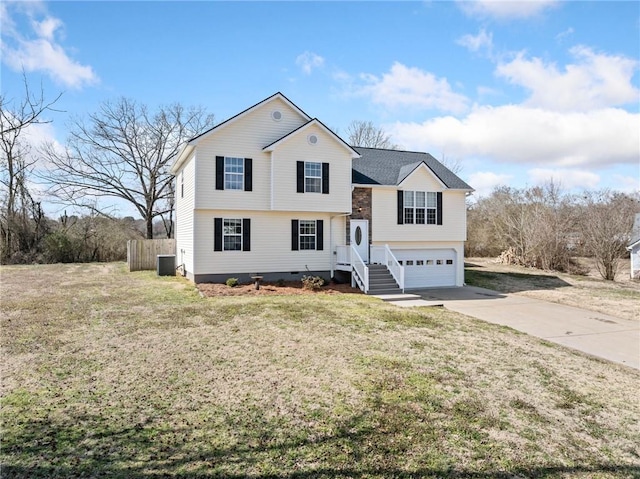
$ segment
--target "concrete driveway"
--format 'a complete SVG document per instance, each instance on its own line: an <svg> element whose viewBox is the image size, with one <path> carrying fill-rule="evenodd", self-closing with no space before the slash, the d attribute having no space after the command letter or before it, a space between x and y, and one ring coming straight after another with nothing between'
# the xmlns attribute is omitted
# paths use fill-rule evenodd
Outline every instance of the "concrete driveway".
<svg viewBox="0 0 640 479"><path fill-rule="evenodd" d="M466 286L461 288L430 289L410 292L421 297L424 304L441 304L448 309L489 322L506 326L592 355L635 368L640 370L640 321L631 321L595 312L512 294L505 294L477 287Z"/></svg>

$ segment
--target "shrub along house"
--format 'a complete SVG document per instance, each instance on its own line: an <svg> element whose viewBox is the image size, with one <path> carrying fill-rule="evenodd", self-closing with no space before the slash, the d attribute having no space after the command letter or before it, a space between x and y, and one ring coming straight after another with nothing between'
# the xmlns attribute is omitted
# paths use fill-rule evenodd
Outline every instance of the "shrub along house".
<svg viewBox="0 0 640 479"><path fill-rule="evenodd" d="M170 170L176 177L176 248L178 263L187 277L196 282L223 282L231 276L246 282L259 273L265 280L298 279L304 275L318 275L327 278L350 274L353 282L366 292L379 293L424 287L461 286L464 280L463 244L466 238L466 215L465 198L473 189L427 153L362 148L350 146L318 120L309 116L279 92L264 100L187 142Z"/></svg>

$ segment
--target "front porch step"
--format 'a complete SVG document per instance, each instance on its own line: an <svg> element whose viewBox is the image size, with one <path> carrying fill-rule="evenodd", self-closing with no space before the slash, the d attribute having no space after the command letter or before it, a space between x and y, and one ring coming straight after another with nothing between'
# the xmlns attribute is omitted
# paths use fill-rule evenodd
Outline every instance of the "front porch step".
<svg viewBox="0 0 640 479"><path fill-rule="evenodd" d="M381 299L386 302L394 301L411 301L420 300L421 296L413 294L400 293L394 294L380 293L382 294L375 294L375 296Z"/></svg>
<svg viewBox="0 0 640 479"><path fill-rule="evenodd" d="M371 264L369 267L369 290L367 294L372 295L395 295L402 294L402 292L386 265Z"/></svg>

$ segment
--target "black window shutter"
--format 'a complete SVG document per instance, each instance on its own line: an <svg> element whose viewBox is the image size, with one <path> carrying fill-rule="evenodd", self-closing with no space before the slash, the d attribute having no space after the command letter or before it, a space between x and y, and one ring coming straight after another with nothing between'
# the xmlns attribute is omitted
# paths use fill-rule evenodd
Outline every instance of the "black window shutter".
<svg viewBox="0 0 640 479"><path fill-rule="evenodd" d="M216 156L216 190L224 190L224 157L220 156Z"/></svg>
<svg viewBox="0 0 640 479"><path fill-rule="evenodd" d="M244 158L244 191L252 191L252 158Z"/></svg>
<svg viewBox="0 0 640 479"><path fill-rule="evenodd" d="M299 224L298 220L292 220L291 225L291 248L294 252L295 251L299 250L298 238L299 230Z"/></svg>
<svg viewBox="0 0 640 479"><path fill-rule="evenodd" d="M442 192L437 192L436 214L436 217L437 225L441 225L443 224L443 220L442 216L443 212L442 205Z"/></svg>
<svg viewBox="0 0 640 479"><path fill-rule="evenodd" d="M251 221L250 219L242 219L242 247L243 251L250 251L250 245L251 229L250 225Z"/></svg>
<svg viewBox="0 0 640 479"><path fill-rule="evenodd" d="M325 194L329 194L329 163L322 163L322 193Z"/></svg>
<svg viewBox="0 0 640 479"><path fill-rule="evenodd" d="M302 161L297 161L297 172L296 170L297 178L297 192L300 193L304 193L304 162Z"/></svg>
<svg viewBox="0 0 640 479"><path fill-rule="evenodd" d="M222 235L223 229L222 222L222 218L214 218L214 251L222 251L223 243Z"/></svg>
<svg viewBox="0 0 640 479"><path fill-rule="evenodd" d="M316 250L320 251L323 250L323 220L317 220L316 223Z"/></svg>
<svg viewBox="0 0 640 479"><path fill-rule="evenodd" d="M404 224L404 206L403 191L398 189L397 194L397 224Z"/></svg>

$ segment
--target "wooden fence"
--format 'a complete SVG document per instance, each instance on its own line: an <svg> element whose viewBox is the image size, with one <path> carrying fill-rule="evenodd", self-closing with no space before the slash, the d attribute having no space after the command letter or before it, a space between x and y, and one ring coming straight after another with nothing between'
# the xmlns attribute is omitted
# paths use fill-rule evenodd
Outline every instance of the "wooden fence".
<svg viewBox="0 0 640 479"><path fill-rule="evenodd" d="M129 240L127 243L127 260L129 271L152 270L156 270L157 260L157 255L166 255L175 254L176 250L176 243L175 239L155 239L150 240Z"/></svg>

